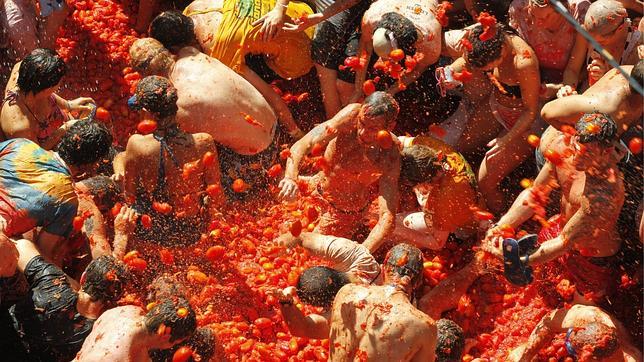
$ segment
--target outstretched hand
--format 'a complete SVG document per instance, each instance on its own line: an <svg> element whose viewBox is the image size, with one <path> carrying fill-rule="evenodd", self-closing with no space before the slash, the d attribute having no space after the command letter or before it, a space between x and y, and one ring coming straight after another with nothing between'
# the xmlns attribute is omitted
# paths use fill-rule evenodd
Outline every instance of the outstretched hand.
<svg viewBox="0 0 644 362"><path fill-rule="evenodd" d="M286 19L285 10L278 5L279 6L269 12L259 19L252 23L252 26L256 26L261 24L260 34L262 34L262 40L266 42L271 40L275 38L279 33L281 31Z"/></svg>
<svg viewBox="0 0 644 362"><path fill-rule="evenodd" d="M279 185L280 191L277 197L281 200L288 201L294 201L297 196L299 192L298 186L296 181L290 178L286 177L280 181Z"/></svg>

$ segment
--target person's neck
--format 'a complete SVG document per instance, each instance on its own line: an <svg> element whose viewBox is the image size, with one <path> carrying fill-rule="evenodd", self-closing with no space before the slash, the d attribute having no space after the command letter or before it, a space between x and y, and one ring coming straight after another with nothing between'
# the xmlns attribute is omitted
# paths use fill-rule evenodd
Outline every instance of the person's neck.
<svg viewBox="0 0 644 362"><path fill-rule="evenodd" d="M103 311L103 307L102 303L93 302L90 296L81 289L78 293L76 308L78 313L84 317L90 319L97 319L101 315Z"/></svg>
<svg viewBox="0 0 644 362"><path fill-rule="evenodd" d="M50 96L50 94L46 94L43 92L35 93L35 94L31 92L24 92L20 91L23 97L25 103L29 106L35 106L47 101Z"/></svg>
<svg viewBox="0 0 644 362"><path fill-rule="evenodd" d="M155 133L163 137L171 137L181 133L181 131L173 115L172 117L167 117L159 120L158 124L159 126Z"/></svg>

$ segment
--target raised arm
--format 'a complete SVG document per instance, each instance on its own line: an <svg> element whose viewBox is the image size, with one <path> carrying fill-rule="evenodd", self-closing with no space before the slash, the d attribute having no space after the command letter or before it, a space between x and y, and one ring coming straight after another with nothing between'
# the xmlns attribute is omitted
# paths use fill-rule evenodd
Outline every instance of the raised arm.
<svg viewBox="0 0 644 362"><path fill-rule="evenodd" d="M322 12L312 14L302 19L296 19L295 24L285 24L283 30L291 32L296 32L303 31L319 23L356 5L361 0L336 0Z"/></svg>
<svg viewBox="0 0 644 362"><path fill-rule="evenodd" d="M367 29L363 20L362 27L362 32L360 37L358 51L356 55L359 57L363 57L365 54L367 62L364 67L357 69L355 73L355 81L354 85L355 87L354 92L349 101L351 103L359 101L363 94L362 88L365 81L368 69L368 64L373 52L372 35L371 29Z"/></svg>
<svg viewBox="0 0 644 362"><path fill-rule="evenodd" d="M397 147L394 147L389 154L388 160L384 169L384 173L381 177L379 183L379 194L378 198L379 212L379 220L366 239L363 244L373 254L382 244L385 238L393 229L395 225L394 221L399 201L399 194L398 183L400 172L400 155Z"/></svg>
<svg viewBox="0 0 644 362"><path fill-rule="evenodd" d="M531 127L538 114L540 85L540 77L538 64L536 55L530 50L533 55L529 58L519 56L515 58L516 70L519 75L519 83L521 91L521 95L524 110L513 127L502 138L506 140L512 140L521 137L525 137L525 134Z"/></svg>
<svg viewBox="0 0 644 362"><path fill-rule="evenodd" d="M303 337L317 339L325 339L329 337L330 327L328 319L322 315L314 314L305 315L294 303L295 287L289 287L280 292L275 292L280 304L280 310L291 334L297 337Z"/></svg>
<svg viewBox="0 0 644 362"><path fill-rule="evenodd" d="M286 165L286 169L284 178L278 186L282 189L278 196L283 199L294 199L297 194L297 182L299 174L299 164L303 158L315 144L326 146L330 141L336 137L336 133L341 131L350 126L357 115L361 106L357 104L349 104L341 110L331 119L315 127L291 147L289 156Z"/></svg>
<svg viewBox="0 0 644 362"><path fill-rule="evenodd" d="M585 113L596 111L601 105L599 103L597 98L583 95L576 95L576 94L550 101L544 105L541 111L541 117L549 124L560 130L562 125L566 124L574 126L581 116Z"/></svg>

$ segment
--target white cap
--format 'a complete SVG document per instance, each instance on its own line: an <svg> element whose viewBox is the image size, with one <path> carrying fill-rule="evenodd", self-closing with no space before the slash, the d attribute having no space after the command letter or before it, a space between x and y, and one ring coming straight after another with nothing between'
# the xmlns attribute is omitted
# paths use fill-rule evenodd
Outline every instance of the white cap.
<svg viewBox="0 0 644 362"><path fill-rule="evenodd" d="M392 32L387 29L383 28L377 28L373 34L372 40L374 52L380 57L384 59L388 58L391 51L398 48L396 40Z"/></svg>

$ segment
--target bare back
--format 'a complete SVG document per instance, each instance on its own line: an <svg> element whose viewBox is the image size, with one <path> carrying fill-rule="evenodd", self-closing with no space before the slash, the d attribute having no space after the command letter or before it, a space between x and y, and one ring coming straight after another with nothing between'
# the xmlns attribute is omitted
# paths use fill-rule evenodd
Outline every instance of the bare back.
<svg viewBox="0 0 644 362"><path fill-rule="evenodd" d="M222 10L223 6L223 0L196 0L186 7L184 14L192 19L194 23L194 27L195 35L204 53L209 53L214 44L215 35L217 32L223 16Z"/></svg>
<svg viewBox="0 0 644 362"><path fill-rule="evenodd" d="M332 308L330 340L330 361L434 361L437 331L433 320L415 308L409 301L407 295L389 286L364 286L351 284L342 288L337 294Z"/></svg>
<svg viewBox="0 0 644 362"><path fill-rule="evenodd" d="M164 139L171 153L164 149L165 190L169 198L168 203L173 206L173 211L177 214L184 213L185 216L197 216L200 211L199 207L207 185L219 183L219 169L216 159L213 165L205 167L202 162L195 162L201 160L205 152L212 152L216 157L216 151L213 139L208 134L202 133L195 134L182 134ZM125 173L126 190L130 195L134 195L137 187L142 187L145 192L154 199L159 195L155 195L163 185L159 185L160 155L161 143L151 135L142 136L135 135L130 138L126 151L126 160ZM189 171L185 180L183 170L187 167ZM194 162L195 167L186 166L185 165ZM160 202L165 200L154 200Z"/></svg>
<svg viewBox="0 0 644 362"><path fill-rule="evenodd" d="M177 89L179 110L176 117L177 121L183 130L190 133L204 132L210 134L216 142L231 149L240 154L249 155L258 153L270 145L273 139L277 118L271 107L260 93L246 80L218 60L208 56L191 47L186 47L179 52L177 61L169 77Z"/></svg>
<svg viewBox="0 0 644 362"><path fill-rule="evenodd" d="M146 350L140 349L136 342L145 330L144 319L144 311L140 307L132 306L123 306L108 310L101 315L94 324L92 331L86 339L80 351L74 360L91 362L98 361L119 361L128 362L145 361L149 360Z"/></svg>

